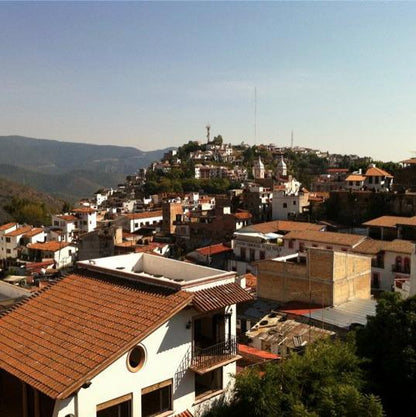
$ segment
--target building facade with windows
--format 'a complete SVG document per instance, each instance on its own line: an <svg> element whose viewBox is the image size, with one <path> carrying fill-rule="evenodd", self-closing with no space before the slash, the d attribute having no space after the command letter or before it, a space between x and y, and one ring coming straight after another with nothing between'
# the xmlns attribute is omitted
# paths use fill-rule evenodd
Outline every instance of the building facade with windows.
<svg viewBox="0 0 416 417"><path fill-rule="evenodd" d="M134 417L200 415L215 401L226 396L236 370L237 350L236 339L236 304L251 300L251 296L236 281L236 274L146 254L129 254L78 262L78 269L47 289L36 294L0 318L0 381L3 398L0 408L0 415L11 417Z"/></svg>

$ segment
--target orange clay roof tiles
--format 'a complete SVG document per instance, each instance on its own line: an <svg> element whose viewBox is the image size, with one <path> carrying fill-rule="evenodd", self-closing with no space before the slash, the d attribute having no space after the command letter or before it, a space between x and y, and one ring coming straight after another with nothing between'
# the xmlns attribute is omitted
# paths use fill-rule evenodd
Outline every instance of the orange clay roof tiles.
<svg viewBox="0 0 416 417"><path fill-rule="evenodd" d="M408 254L412 254L415 250L415 245L410 241L395 239L397 240L390 241L370 240L370 239L361 243L354 248L354 252L366 254L375 255L381 251Z"/></svg>
<svg viewBox="0 0 416 417"><path fill-rule="evenodd" d="M247 220L252 218L252 214L248 212L239 212L231 214L236 218L240 220Z"/></svg>
<svg viewBox="0 0 416 417"><path fill-rule="evenodd" d="M324 228L324 226L305 222L297 222L293 221L277 220L278 221L273 221L252 225L239 231L251 230L262 233L274 233L279 231L288 232L296 230L312 230L319 231Z"/></svg>
<svg viewBox="0 0 416 417"><path fill-rule="evenodd" d="M230 305L254 300L253 297L237 283L227 283L229 284L220 285L213 287L199 290L194 292L194 296L193 303L196 309L201 312L206 312L215 310Z"/></svg>
<svg viewBox="0 0 416 417"><path fill-rule="evenodd" d="M41 228L33 228L33 229L26 233L25 233L24 237L28 238L30 237L37 236L35 235L39 234L43 232L43 229Z"/></svg>
<svg viewBox="0 0 416 417"><path fill-rule="evenodd" d="M342 233L330 232L319 232L307 230L303 231L293 231L284 236L283 239L286 240L294 239L304 241L319 242L317 243L332 244L343 245L353 247L364 241L368 237L359 235Z"/></svg>
<svg viewBox="0 0 416 417"><path fill-rule="evenodd" d="M220 244L216 244L209 246L196 249L196 251L202 255L209 256L214 255L220 253L228 252L232 251L232 248L221 243Z"/></svg>
<svg viewBox="0 0 416 417"><path fill-rule="evenodd" d="M13 227L17 225L17 223L11 222L12 223L7 223L0 226L0 231L3 231Z"/></svg>
<svg viewBox="0 0 416 417"><path fill-rule="evenodd" d="M79 208L76 208L71 211L75 213L87 214L91 214L96 212L96 210L92 208L88 207L83 207Z"/></svg>
<svg viewBox="0 0 416 417"><path fill-rule="evenodd" d="M58 215L57 217L62 220L69 222L76 221L78 220L78 218L72 215Z"/></svg>
<svg viewBox="0 0 416 417"><path fill-rule="evenodd" d="M193 297L191 293L179 292L80 270L75 274L66 277L18 305L0 317L0 367L25 382L52 398L66 398L110 364L120 357L189 303Z"/></svg>
<svg viewBox="0 0 416 417"><path fill-rule="evenodd" d="M149 218L158 217L162 217L162 210L157 210L153 211L149 211L140 213L132 213L126 214L123 216L131 220Z"/></svg>
<svg viewBox="0 0 416 417"><path fill-rule="evenodd" d="M416 216L411 217L389 216L382 216L363 223L363 226L372 227L383 227L394 228L398 225L405 225L416 226Z"/></svg>
<svg viewBox="0 0 416 417"><path fill-rule="evenodd" d="M30 249L39 250L44 251L55 252L64 248L70 245L71 244L67 242L49 241L50 242L28 244L27 247Z"/></svg>
<svg viewBox="0 0 416 417"><path fill-rule="evenodd" d="M389 178L393 178L393 176L389 173L379 168L375 167L371 167L369 168L368 168L365 174L365 176L375 176L382 177L384 176Z"/></svg>
<svg viewBox="0 0 416 417"><path fill-rule="evenodd" d="M23 226L13 231L6 234L4 235L7 237L14 237L22 235L31 231L33 227L31 226Z"/></svg>
<svg viewBox="0 0 416 417"><path fill-rule="evenodd" d="M365 176L356 174L351 174L353 175L349 175L346 179L346 181L363 181L367 178Z"/></svg>

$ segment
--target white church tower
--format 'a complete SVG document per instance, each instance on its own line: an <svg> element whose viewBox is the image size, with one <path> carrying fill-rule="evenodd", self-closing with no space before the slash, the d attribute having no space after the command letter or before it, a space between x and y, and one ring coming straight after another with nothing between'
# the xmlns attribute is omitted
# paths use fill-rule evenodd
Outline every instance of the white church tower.
<svg viewBox="0 0 416 417"><path fill-rule="evenodd" d="M255 161L253 167L253 176L256 180L258 178L263 179L265 176L265 168L260 156L259 156L258 160Z"/></svg>

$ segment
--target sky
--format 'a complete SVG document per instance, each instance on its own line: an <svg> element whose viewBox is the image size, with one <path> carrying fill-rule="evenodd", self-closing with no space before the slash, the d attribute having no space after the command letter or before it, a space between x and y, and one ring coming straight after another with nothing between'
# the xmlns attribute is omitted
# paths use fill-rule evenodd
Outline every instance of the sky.
<svg viewBox="0 0 416 417"><path fill-rule="evenodd" d="M17 135L88 143L130 146L148 150L180 145L190 140L205 140L205 125L211 124L211 135L221 134L227 143L273 143L279 146L289 146L293 129L294 144L336 153L370 156L375 159L399 161L416 155L416 2L232 2L1 2L0 8L0 135Z"/></svg>

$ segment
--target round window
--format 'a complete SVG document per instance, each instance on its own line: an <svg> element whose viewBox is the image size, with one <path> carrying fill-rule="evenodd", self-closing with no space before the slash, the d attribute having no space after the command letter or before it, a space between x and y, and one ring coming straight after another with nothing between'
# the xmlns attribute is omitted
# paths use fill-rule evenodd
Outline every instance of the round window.
<svg viewBox="0 0 416 417"><path fill-rule="evenodd" d="M129 353L127 359L127 363L128 369L132 372L136 372L141 369L144 364L145 360L145 352L144 348L140 346L135 346Z"/></svg>

